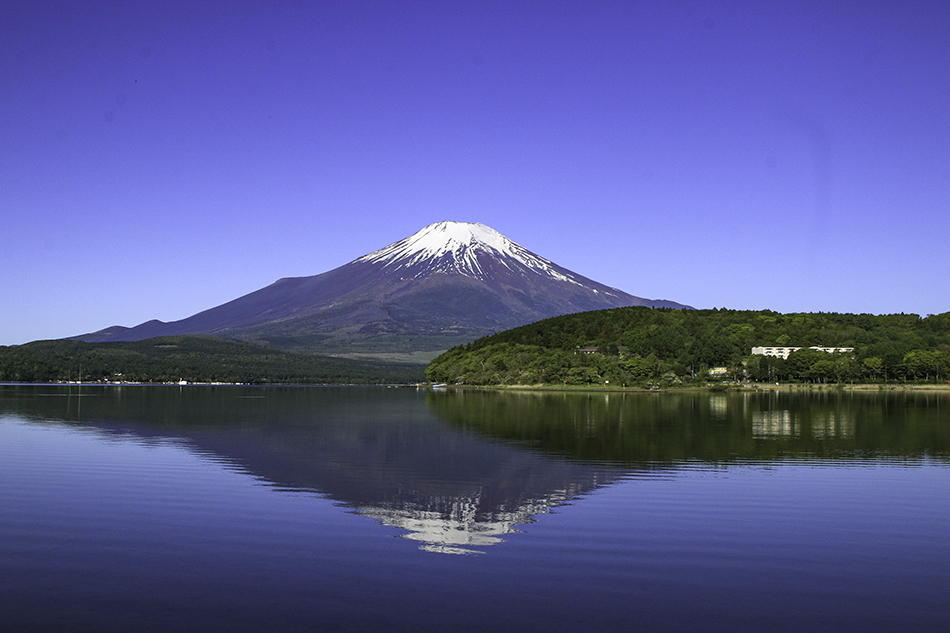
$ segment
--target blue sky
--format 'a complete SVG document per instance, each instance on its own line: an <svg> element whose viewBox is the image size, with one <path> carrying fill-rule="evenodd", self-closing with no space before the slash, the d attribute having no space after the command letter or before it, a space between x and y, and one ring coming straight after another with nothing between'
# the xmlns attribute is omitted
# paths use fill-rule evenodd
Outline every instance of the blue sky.
<svg viewBox="0 0 950 633"><path fill-rule="evenodd" d="M950 310L950 2L675 2L360 2L170 2L5 2L0 15L0 345L55 338L153 319L178 320L288 277L320 274L441 220L481 222L561 266L635 295L705 307L801 311L942 313Z"/></svg>

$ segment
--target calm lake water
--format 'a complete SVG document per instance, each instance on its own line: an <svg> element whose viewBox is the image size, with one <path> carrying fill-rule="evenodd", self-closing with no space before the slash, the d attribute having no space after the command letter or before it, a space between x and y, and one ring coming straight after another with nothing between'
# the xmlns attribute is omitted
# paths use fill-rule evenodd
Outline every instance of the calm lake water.
<svg viewBox="0 0 950 633"><path fill-rule="evenodd" d="M7 631L496 631L950 631L950 393L711 394L517 394L365 388L111 387L0 386L0 629Z"/></svg>

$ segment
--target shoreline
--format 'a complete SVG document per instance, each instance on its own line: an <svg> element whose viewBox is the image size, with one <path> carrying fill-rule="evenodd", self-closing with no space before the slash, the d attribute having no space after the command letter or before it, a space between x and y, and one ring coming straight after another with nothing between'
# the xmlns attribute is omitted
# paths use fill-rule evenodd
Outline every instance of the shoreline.
<svg viewBox="0 0 950 633"><path fill-rule="evenodd" d="M543 385L442 385L438 389L512 391L523 392L602 393L614 393L740 393L777 392L902 392L917 391L950 392L950 384L882 384L866 383L844 384L818 384L784 383L778 385L764 383L658 388L585 386Z"/></svg>
<svg viewBox="0 0 950 633"><path fill-rule="evenodd" d="M590 393L744 393L779 392L908 392L913 391L950 392L950 383L936 384L906 384L898 383L878 384L872 383L832 384L784 383L779 384L761 383L751 383L720 385L665 387L659 388L540 384L534 385L453 385L421 383L258 383L197 382L179 383L109 382L16 382L3 381L0 386L119 387L337 387L376 387L466 391L471 390L481 390L519 392Z"/></svg>

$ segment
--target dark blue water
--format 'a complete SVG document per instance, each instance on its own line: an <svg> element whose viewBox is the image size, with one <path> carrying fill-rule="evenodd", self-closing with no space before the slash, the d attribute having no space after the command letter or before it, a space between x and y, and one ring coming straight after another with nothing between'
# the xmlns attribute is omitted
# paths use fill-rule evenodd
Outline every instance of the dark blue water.
<svg viewBox="0 0 950 633"><path fill-rule="evenodd" d="M888 395L752 396L645 394L641 396L537 396L352 388L123 387L0 387L0 629L13 631L262 630L303 631L423 630L864 631L950 631L950 403L947 394Z"/></svg>

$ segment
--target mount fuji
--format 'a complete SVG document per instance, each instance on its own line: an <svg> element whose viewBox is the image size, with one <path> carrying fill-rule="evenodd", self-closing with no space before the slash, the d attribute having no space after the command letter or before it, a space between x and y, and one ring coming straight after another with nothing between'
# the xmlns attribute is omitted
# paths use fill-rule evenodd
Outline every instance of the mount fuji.
<svg viewBox="0 0 950 633"><path fill-rule="evenodd" d="M227 303L174 322L149 321L131 328L116 326L73 338L89 342L132 341L160 336L197 334L249 341L301 352L424 360L433 353L482 336L546 318L575 312L627 306L688 308L672 301L643 299L590 280L533 253L483 224L439 221L410 236L328 272L314 276L280 279L271 285Z"/></svg>

